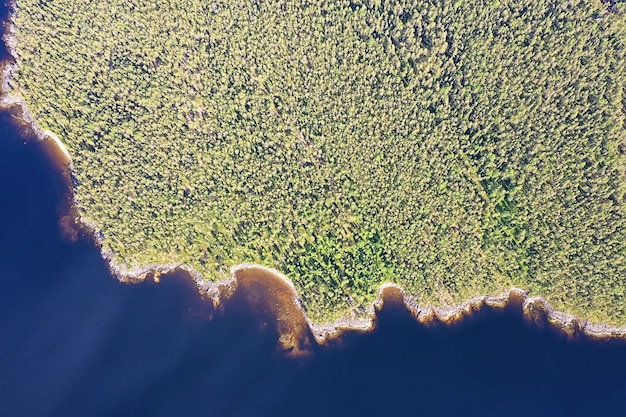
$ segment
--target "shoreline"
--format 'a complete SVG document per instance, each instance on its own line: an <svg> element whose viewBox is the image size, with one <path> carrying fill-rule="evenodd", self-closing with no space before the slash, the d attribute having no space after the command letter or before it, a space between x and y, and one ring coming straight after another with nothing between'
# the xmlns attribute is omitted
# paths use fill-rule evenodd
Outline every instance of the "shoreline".
<svg viewBox="0 0 626 417"><path fill-rule="evenodd" d="M18 55L16 48L15 29L11 19L15 12L16 0L9 0L9 17L5 22L3 40L11 57L2 61L2 76L0 109L13 115L14 122L28 140L35 139L43 143L45 151L58 167L68 185L67 193L67 207L62 207L60 219L64 230L70 239L76 239L80 234L90 238L98 248L112 275L120 282L136 284L152 278L156 283L164 276L181 273L193 281L198 291L217 307L250 288L263 295L270 295L276 298L250 299L252 292L245 295L258 307L276 314L275 320L280 322L281 336L279 342L280 349L294 355L307 354L313 345L323 345L339 338L348 331L370 332L377 327L377 314L387 305L394 305L405 309L419 323L426 325L442 324L448 326L457 324L486 308L501 310L511 307L519 307L524 320L538 326L546 326L569 338L584 337L595 340L619 339L626 341L626 328L591 322L573 315L557 311L542 297L530 297L524 289L514 288L494 296L482 295L452 306L421 306L399 285L386 283L379 287L377 298L366 307L366 318L359 319L344 317L330 323L314 324L308 317L299 299L297 290L290 279L279 271L256 264L241 264L233 266L230 271L231 277L221 281L208 281L190 267L177 263L160 265L156 264L128 268L114 260L114 254L104 249L102 235L98 232L97 227L81 218L75 203L71 156L62 141L52 132L44 130L38 125L24 100L9 94L13 71L17 68Z"/></svg>
<svg viewBox="0 0 626 417"><path fill-rule="evenodd" d="M398 284L386 283L379 287L377 298L366 308L366 317L360 319L344 317L330 323L314 323L308 317L302 306L296 289L291 280L279 271L262 265L246 263L233 266L230 271L231 278L212 282L203 278L197 271L181 263L163 264L153 264L129 268L115 261L112 253L104 249L102 243L103 238L97 231L95 225L81 220L74 202L74 195L70 180L68 184L68 206L63 208L61 219L70 217L68 237L74 240L79 234L89 238L98 248L112 275L121 283L138 284L150 279L157 283L167 275L182 274L193 282L199 293L217 309L241 291L246 291L246 282L242 277L245 273L256 272L264 277L264 286L268 288L280 288L282 298L294 306L288 315L276 320L290 320L293 324L279 342L279 349L294 355L308 354L311 344L322 345L340 339L345 332L370 332L377 328L377 315L385 306L390 305L405 309L416 322L428 326L439 324L453 326L462 322L483 309L503 310L510 307L520 307L523 319L538 327L547 327L569 338L584 337L595 340L626 340L626 326L620 327L599 323L592 323L583 318L555 310L545 298L538 296L530 297L524 289L514 287L497 295L483 295L474 297L457 305L446 306L420 305ZM43 143L45 152L52 158L66 179L71 178L72 165L62 157L66 154L62 149L52 150L60 141L30 135L29 140L37 139ZM24 105L23 101L13 102L8 108L3 100L0 109L11 112L15 107ZM301 327L305 323L310 337L300 338L293 334L307 332ZM276 303L275 298L263 300L268 304ZM20 123L17 127L33 129Z"/></svg>

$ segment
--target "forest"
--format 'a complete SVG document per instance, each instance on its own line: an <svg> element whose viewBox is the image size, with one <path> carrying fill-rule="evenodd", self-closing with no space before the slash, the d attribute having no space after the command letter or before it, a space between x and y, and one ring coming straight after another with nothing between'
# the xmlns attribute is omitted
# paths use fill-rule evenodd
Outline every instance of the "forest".
<svg viewBox="0 0 626 417"><path fill-rule="evenodd" d="M181 262L210 280L226 279L232 266L248 261L276 268L293 280L308 316L315 322L362 315L384 281L402 285L420 304L451 305L482 294L496 294L515 286L544 297L559 310L600 322L626 326L626 3L595 0L257 0L243 1L221 0L17 0L13 16L18 56L9 94L24 98L40 126L57 134L72 153L76 202L83 220L95 225L118 263L128 266Z"/></svg>

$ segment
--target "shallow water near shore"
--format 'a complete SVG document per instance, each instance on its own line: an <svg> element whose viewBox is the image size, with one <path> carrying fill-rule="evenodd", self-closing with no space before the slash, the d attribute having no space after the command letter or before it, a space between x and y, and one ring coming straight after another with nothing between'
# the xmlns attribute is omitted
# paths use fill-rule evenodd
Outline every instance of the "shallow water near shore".
<svg viewBox="0 0 626 417"><path fill-rule="evenodd" d="M6 112L0 118L0 374L0 411L7 416L276 416L360 415L523 416L623 416L626 408L626 344L618 341L592 341L581 337L568 339L547 327L536 327L523 320L520 308L511 307L500 312L487 307L454 325L417 323L404 307L390 299L378 314L376 329L370 332L349 331L321 346L311 342L309 354L293 358L277 349L281 328L271 309L258 308L261 302L243 290L217 308L198 294L195 285L180 272L138 284L122 284L112 277L95 244L87 237L67 238L60 223L67 197L67 183L42 145L20 136Z"/></svg>

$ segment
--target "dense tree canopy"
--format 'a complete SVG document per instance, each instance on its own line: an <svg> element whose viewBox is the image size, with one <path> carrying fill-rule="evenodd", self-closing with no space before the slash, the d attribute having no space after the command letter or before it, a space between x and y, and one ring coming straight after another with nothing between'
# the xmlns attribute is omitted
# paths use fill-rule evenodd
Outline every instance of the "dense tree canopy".
<svg viewBox="0 0 626 417"><path fill-rule="evenodd" d="M18 0L15 22L19 60L12 93L24 97L41 126L58 134L71 151L76 179L76 200L83 218L96 224L105 236L104 245L126 266L178 262L191 266L208 279L224 278L233 264L254 262L277 268L292 278L311 317L319 321L362 311L383 281L399 282L421 303L444 305L518 286L544 296L560 310L615 324L626 325L626 8L619 1L609 7L598 0L354 0L350 1L114 0Z"/></svg>

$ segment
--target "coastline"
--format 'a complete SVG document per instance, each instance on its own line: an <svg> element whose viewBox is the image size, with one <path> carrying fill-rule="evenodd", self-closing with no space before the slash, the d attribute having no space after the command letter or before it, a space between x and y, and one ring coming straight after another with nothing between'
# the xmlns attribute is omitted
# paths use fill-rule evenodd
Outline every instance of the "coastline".
<svg viewBox="0 0 626 417"><path fill-rule="evenodd" d="M152 278L156 283L164 276L176 273L183 273L194 282L199 292L218 308L236 295L248 292L247 298L254 292L276 297L250 300L257 307L275 313L275 319L281 322L279 329L283 332L279 341L280 349L293 354L305 354L314 345L321 345L340 338L345 332L352 331L369 332L377 327L377 313L387 306L392 305L406 309L417 322L426 325L440 324L453 325L466 319L477 311L487 308L499 310L511 307L520 308L524 319L538 326L547 326L568 337L585 337L598 340L613 339L626 339L626 328L593 323L573 315L557 311L542 297L530 297L525 290L514 288L495 296L478 296L457 305L449 306L421 306L401 287L392 283L383 284L378 290L378 298L367 307L365 319L357 319L345 317L331 323L314 323L307 317L294 286L290 279L278 271L255 264L242 264L231 267L231 277L224 280L212 282L202 278L194 269L181 264L147 265L130 269L114 260L114 255L105 249L102 243L103 238L95 226L81 218L75 205L72 179L72 163L70 155L64 144L54 133L41 129L23 99L12 96L8 93L17 64L17 57L14 27L10 19L5 24L4 42L11 58L2 62L2 85L0 109L12 113L15 122L28 138L43 142L47 153L57 164L68 184L68 207L62 207L64 224L70 236L87 235L97 245L111 272L122 283L139 283ZM10 15L15 11L15 1L10 0Z"/></svg>

